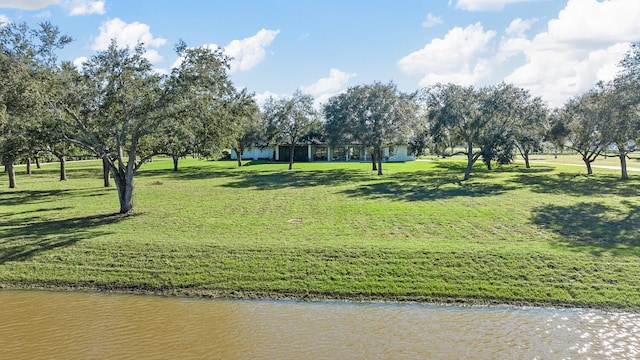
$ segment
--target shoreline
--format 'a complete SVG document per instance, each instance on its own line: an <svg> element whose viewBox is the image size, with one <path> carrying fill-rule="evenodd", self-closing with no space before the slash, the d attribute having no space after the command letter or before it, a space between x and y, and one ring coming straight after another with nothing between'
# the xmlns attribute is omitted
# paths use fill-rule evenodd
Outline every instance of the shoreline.
<svg viewBox="0 0 640 360"><path fill-rule="evenodd" d="M68 284L12 283L0 283L0 290L25 291L45 291L91 293L104 293L130 295L193 298L227 300L287 301L312 302L326 302L400 304L417 304L437 306L476 307L496 308L500 307L529 308L554 310L579 310L586 311L590 310L614 313L640 313L640 307L592 304L585 305L559 302L523 301L510 301L502 299L462 298L447 298L416 296L400 296L390 297L360 294L356 295L311 293L294 293L250 291L234 290L233 291L205 289L163 288L123 287L107 285L98 286L94 285Z"/></svg>

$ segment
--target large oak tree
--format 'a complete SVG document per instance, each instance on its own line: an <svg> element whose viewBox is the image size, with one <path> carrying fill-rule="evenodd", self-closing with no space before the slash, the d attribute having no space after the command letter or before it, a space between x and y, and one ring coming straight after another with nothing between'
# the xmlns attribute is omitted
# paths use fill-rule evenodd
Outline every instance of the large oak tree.
<svg viewBox="0 0 640 360"><path fill-rule="evenodd" d="M331 142L351 142L358 143L370 149L377 166L378 175L382 175L382 151L385 146L408 142L416 123L416 105L411 95L400 92L393 83L384 84L376 82L370 85L362 85L349 88L346 92L330 98L324 108L327 135Z"/></svg>
<svg viewBox="0 0 640 360"><path fill-rule="evenodd" d="M295 146L313 130L318 115L313 105L314 100L312 96L302 93L298 91L290 98L277 99L269 98L264 105L263 110L267 126L268 137L278 144L286 144L289 148L289 171L293 167L295 151Z"/></svg>
<svg viewBox="0 0 640 360"><path fill-rule="evenodd" d="M48 22L42 22L37 29L31 29L25 24L10 23L8 24L0 23L0 156L9 176L9 187L13 189L16 185L14 164L18 158L24 155L28 156L37 151L37 146L41 145L36 135L42 128L46 118L45 109L45 100L49 97L47 83L57 62L55 52L73 40L69 37L61 34L57 27Z"/></svg>
<svg viewBox="0 0 640 360"><path fill-rule="evenodd" d="M54 104L60 111L60 119L64 121L67 137L71 142L92 150L107 164L116 185L120 206L120 213L129 213L133 207L134 175L141 166L155 155L168 152L164 140L169 130L183 115L189 119L181 123L188 128L196 123L211 140L216 130L210 123L215 121L217 101L231 86L227 76L228 60L220 51L214 51L204 48L188 48L181 43L177 48L183 59L180 66L173 70L169 78L165 78L154 71L145 56L145 49L141 43L134 49L119 46L113 41L107 49L99 52L85 63L80 74L68 66L62 73L65 79L67 92Z"/></svg>

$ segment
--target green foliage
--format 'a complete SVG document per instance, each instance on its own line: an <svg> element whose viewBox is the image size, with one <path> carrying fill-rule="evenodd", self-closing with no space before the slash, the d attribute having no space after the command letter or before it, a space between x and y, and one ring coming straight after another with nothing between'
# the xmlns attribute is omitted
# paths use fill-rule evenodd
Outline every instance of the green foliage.
<svg viewBox="0 0 640 360"><path fill-rule="evenodd" d="M592 173L591 165L595 160L606 148L608 144L607 139L603 137L603 130L609 117L609 110L604 104L604 99L605 93L602 88L596 88L578 97L569 100L560 111L558 120L562 122L564 128L568 130L566 147L579 153L582 157L583 161L587 167L588 174Z"/></svg>
<svg viewBox="0 0 640 360"><path fill-rule="evenodd" d="M502 164L507 164L513 161L514 151L518 149L528 165L528 154L541 148L546 120L546 108L540 98L532 98L526 90L502 83L494 86L478 89L450 84L438 84L423 91L422 98L425 111L425 125L429 130L434 148L442 150L457 145L464 145L463 153L467 156L467 167L465 171L465 180L469 179L471 168L480 157L490 170L492 160Z"/></svg>
<svg viewBox="0 0 640 360"><path fill-rule="evenodd" d="M290 150L289 169L292 169L294 158L294 147L315 128L316 120L318 115L313 105L314 100L312 96L297 91L291 98L280 99L276 100L270 97L264 105L263 111L265 119L267 123L267 137L277 144L285 144L290 146Z"/></svg>
<svg viewBox="0 0 640 360"><path fill-rule="evenodd" d="M221 107L222 112L221 116L228 121L232 129L230 138L228 144L236 153L239 167L242 165L242 154L244 149L253 146L267 143L265 134L267 125L254 98L254 94L249 94L244 88L243 90L231 95L229 99L224 102Z"/></svg>
<svg viewBox="0 0 640 360"><path fill-rule="evenodd" d="M48 98L48 84L51 78L53 68L56 64L55 50L63 47L71 41L70 37L60 34L59 30L48 22L40 23L39 29L31 29L25 24L10 23L0 26L0 81L0 106L3 110L3 115L0 121L0 155L3 165L11 169L15 161L21 156L37 152L45 147L41 138L37 136L46 125L46 111L45 104ZM10 187L15 187L15 182L13 177L10 181Z"/></svg>
<svg viewBox="0 0 640 360"><path fill-rule="evenodd" d="M416 109L415 104L410 96L400 92L393 83L386 84L374 83L374 84L351 87L344 93L332 97L324 107L326 122L325 129L331 144L361 144L371 149L378 162L378 174L382 175L382 146L406 143L411 136L416 122L415 113Z"/></svg>
<svg viewBox="0 0 640 360"><path fill-rule="evenodd" d="M177 46L183 60L167 79L153 72L150 62L144 57L145 49L141 44L133 50L119 47L113 40L108 49L100 52L85 63L80 74L69 65L62 67L60 74L66 89L56 104L68 139L78 145L89 149L107 162L117 187L121 213L126 213L132 210L133 179L136 172L146 161L159 154L169 154L177 157L195 151L201 154L211 155L223 144L229 130L219 111L222 101L233 88L227 77L228 59L219 51L214 51L204 48L187 48L184 44Z"/></svg>
<svg viewBox="0 0 640 360"><path fill-rule="evenodd" d="M165 152L172 155L182 156L192 153L208 157L217 157L234 137L234 119L230 118L228 112L228 104L232 103L236 96L236 91L228 77L227 72L229 68L229 58L223 54L221 49L212 50L205 47L187 47L185 43L181 42L175 46L181 60L179 65L174 69L165 86L166 95L162 100L163 110L167 117L160 125L162 135L159 142L153 142L157 146L155 153Z"/></svg>

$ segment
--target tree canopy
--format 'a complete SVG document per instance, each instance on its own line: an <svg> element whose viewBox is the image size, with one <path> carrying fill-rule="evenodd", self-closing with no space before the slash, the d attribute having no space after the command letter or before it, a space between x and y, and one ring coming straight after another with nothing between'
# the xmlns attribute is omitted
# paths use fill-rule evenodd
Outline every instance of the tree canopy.
<svg viewBox="0 0 640 360"><path fill-rule="evenodd" d="M67 65L63 70L67 92L54 104L60 111L60 119L65 123L66 135L71 142L90 149L106 162L115 181L120 203L120 213L131 212L134 175L141 165L155 155L174 152L177 142L171 140L180 130L191 135L196 128L200 132L201 143L218 141L218 126L210 124L218 120L216 110L217 101L227 93L231 86L226 74L228 60L218 51L212 51L205 48L189 48L178 46L179 53L183 58L181 63L167 79L155 72L144 55L145 50L142 43L132 50L112 42L108 49L100 52L87 61L79 73ZM182 125L177 127L175 121L180 121Z"/></svg>
<svg viewBox="0 0 640 360"><path fill-rule="evenodd" d="M362 85L349 88L345 93L330 98L324 108L326 123L325 129L331 142L353 143L360 144L370 149L377 164L378 175L382 175L382 152L383 146L408 142L414 129L416 109L412 96L400 92L394 83L385 84L375 83L371 85Z"/></svg>
<svg viewBox="0 0 640 360"><path fill-rule="evenodd" d="M317 118L318 114L313 105L314 100L312 96L297 91L292 97L288 98L278 99L269 98L265 104L263 109L270 138L277 144L286 144L289 148L289 170L291 170L294 162L295 148L303 138L305 138L312 129Z"/></svg>
<svg viewBox="0 0 640 360"><path fill-rule="evenodd" d="M44 104L48 96L48 87L44 85L50 77L51 73L56 65L57 59L55 52L73 40L65 35L61 35L59 29L48 22L42 22L37 29L31 29L24 23L12 23L0 25L0 85L0 109L3 114L0 123L0 155L3 164L6 168L9 175L9 186L12 188L16 186L13 166L18 157L34 151L39 139L35 137L44 120Z"/></svg>

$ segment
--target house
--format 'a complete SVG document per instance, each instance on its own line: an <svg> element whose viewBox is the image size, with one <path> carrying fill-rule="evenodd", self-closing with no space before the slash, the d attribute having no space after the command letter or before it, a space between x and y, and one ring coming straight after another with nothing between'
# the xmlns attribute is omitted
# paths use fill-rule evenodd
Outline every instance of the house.
<svg viewBox="0 0 640 360"><path fill-rule="evenodd" d="M294 161L300 162L335 161L343 161L366 162L371 161L371 155L364 146L358 145L342 145L333 147L327 144L319 143L315 144L296 145L294 149ZM285 145L275 146L269 145L267 146L256 146L244 149L241 159L251 159L253 160L266 159L278 161L288 161L290 157L290 145ZM407 144L401 144L397 145L390 145L383 148L383 161L395 162L412 161L416 159L415 155L411 153ZM232 150L231 159L237 160L237 154Z"/></svg>

